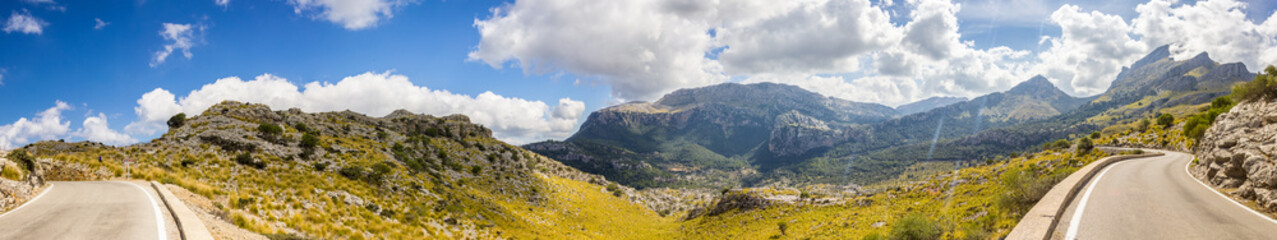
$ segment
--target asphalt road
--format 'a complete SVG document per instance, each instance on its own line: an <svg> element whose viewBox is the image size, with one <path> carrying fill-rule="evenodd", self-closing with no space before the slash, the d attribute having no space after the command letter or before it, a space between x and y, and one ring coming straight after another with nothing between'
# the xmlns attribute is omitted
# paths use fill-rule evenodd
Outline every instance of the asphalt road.
<svg viewBox="0 0 1277 240"><path fill-rule="evenodd" d="M1165 156L1134 159L1116 163L1103 170L1082 190L1061 219L1054 238L1061 239L1277 239L1277 222L1252 211L1227 198L1190 177L1185 166L1194 158L1190 155L1176 152L1166 152Z"/></svg>
<svg viewBox="0 0 1277 240"><path fill-rule="evenodd" d="M161 213L162 204L159 199L154 198L153 191L141 185L118 181L102 181L100 182L52 182L51 187L23 206L0 215L0 239L166 239L165 218Z"/></svg>

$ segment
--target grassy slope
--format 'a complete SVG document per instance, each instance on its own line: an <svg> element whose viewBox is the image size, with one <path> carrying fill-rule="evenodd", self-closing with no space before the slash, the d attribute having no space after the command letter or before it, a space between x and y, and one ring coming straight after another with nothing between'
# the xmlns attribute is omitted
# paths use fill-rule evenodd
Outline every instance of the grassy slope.
<svg viewBox="0 0 1277 240"><path fill-rule="evenodd" d="M960 169L955 172L932 175L926 180L883 191L872 195L845 199L843 203L826 205L813 204L781 205L761 210L729 212L721 215L698 218L685 223L688 227L682 233L693 239L757 239L782 237L779 226L784 222L787 230L783 238L856 239L869 234L887 234L895 221L909 213L920 213L933 219L945 232L945 239L962 239L968 237L994 237L1007 234L1032 203L1017 202L1010 194L1041 190L1043 185L1032 181L1036 179L1058 179L1103 156L1099 151L1080 156L1067 152L1046 151L1025 157L1000 160L989 165ZM949 187L956 180L962 183ZM875 222L885 226L874 227Z"/></svg>

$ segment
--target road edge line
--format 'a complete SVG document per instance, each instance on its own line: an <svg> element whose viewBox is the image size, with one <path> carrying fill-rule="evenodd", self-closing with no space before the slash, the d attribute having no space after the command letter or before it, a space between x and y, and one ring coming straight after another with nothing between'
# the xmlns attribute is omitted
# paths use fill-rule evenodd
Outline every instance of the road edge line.
<svg viewBox="0 0 1277 240"><path fill-rule="evenodd" d="M19 210L37 200L42 197L47 193L51 191L51 190L55 185L52 183L50 183L48 188L45 189L39 194L35 197L28 200L26 202L19 206L4 213L0 214L0 218L1 218Z"/></svg>
<svg viewBox="0 0 1277 240"><path fill-rule="evenodd" d="M1259 216L1264 219L1269 221L1270 223L1277 224L1277 220L1263 213L1261 213L1245 205L1238 202L1232 198L1225 195L1211 186L1206 184L1192 174L1190 170L1189 170L1193 163L1193 161L1189 161L1184 168L1186 174L1192 179L1210 191L1221 197L1226 199L1230 202L1254 214ZM1189 154L1191 156L1196 160L1196 156Z"/></svg>
<svg viewBox="0 0 1277 240"><path fill-rule="evenodd" d="M1103 170L1087 183L1087 189L1080 200L1069 223L1069 227L1066 233L1065 240L1072 240L1077 238L1078 228L1085 209L1091 195L1097 184L1107 172L1123 162L1117 162L1106 166Z"/></svg>
<svg viewBox="0 0 1277 240"><path fill-rule="evenodd" d="M135 183L126 181L115 181L131 185L136 187L144 193L146 194L148 200L150 201L156 216L157 231L159 240L167 240L167 233L165 221L164 221L158 204L150 193L146 189Z"/></svg>
<svg viewBox="0 0 1277 240"><path fill-rule="evenodd" d="M160 191L159 187L154 181L150 181L149 185L153 187L157 194L168 210L174 221L177 227L179 234L180 240L186 240L186 234L183 228L182 223L178 215L174 210L172 206L169 202Z"/></svg>

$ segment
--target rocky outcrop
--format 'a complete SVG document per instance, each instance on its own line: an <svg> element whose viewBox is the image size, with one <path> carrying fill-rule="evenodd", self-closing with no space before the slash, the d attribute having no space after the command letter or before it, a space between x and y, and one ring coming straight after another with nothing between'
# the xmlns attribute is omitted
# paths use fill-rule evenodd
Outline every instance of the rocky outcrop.
<svg viewBox="0 0 1277 240"><path fill-rule="evenodd" d="M767 149L776 156L785 157L801 155L815 149L831 147L840 140L842 130L831 128L826 122L802 114L796 111L792 111L778 116L768 140Z"/></svg>
<svg viewBox="0 0 1277 240"><path fill-rule="evenodd" d="M1232 193L1245 199L1254 200L1261 207L1270 211L1277 211L1277 162L1273 161L1277 153L1277 99L1263 99L1240 103L1227 113L1220 115L1194 149L1197 156L1197 164L1192 167L1194 175L1217 187L1238 189Z"/></svg>
<svg viewBox="0 0 1277 240"><path fill-rule="evenodd" d="M8 159L9 153L0 150L0 170L7 173L0 177L0 213L5 212L25 202L36 195L45 183L43 169L37 164L31 164L30 159Z"/></svg>

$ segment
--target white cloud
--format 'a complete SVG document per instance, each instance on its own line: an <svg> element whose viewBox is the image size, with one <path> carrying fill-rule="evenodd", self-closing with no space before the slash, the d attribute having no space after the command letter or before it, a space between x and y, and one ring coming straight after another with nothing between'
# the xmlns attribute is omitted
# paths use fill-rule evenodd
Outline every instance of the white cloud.
<svg viewBox="0 0 1277 240"><path fill-rule="evenodd" d="M1072 5L1064 5L1051 15L1052 22L1059 25L1062 30L1061 36L1048 39L1051 47L1038 55L1043 61L1033 70L1055 81L1062 90L1083 95L1093 95L1105 91L1124 66L1128 65L1151 49L1131 38L1129 33L1131 28L1120 16L1101 13L1097 11L1083 12L1079 7Z"/></svg>
<svg viewBox="0 0 1277 240"><path fill-rule="evenodd" d="M222 7L227 7L229 4L230 0L214 0L215 4Z"/></svg>
<svg viewBox="0 0 1277 240"><path fill-rule="evenodd" d="M4 125L0 125L0 149L10 149L36 141L40 140L51 139L66 135L69 131L70 122L63 122L61 114L63 111L71 109L69 105L61 101L57 101L54 107L48 109L37 114L36 118L29 120L26 118L21 118L12 124Z"/></svg>
<svg viewBox="0 0 1277 240"><path fill-rule="evenodd" d="M195 26L187 24L163 23L163 30L158 33L165 40L169 42L164 45L162 49L154 53L150 66L154 67L164 63L170 54L176 51L180 50L183 56L189 59L193 56L190 50L196 43L197 32L203 32L203 26Z"/></svg>
<svg viewBox="0 0 1277 240"><path fill-rule="evenodd" d="M137 116L136 121L126 126L124 130L129 133L143 135L151 135L166 128L166 121L171 117L183 111L181 107L174 101L175 96L167 90L157 88L150 92L143 94L141 98L137 100L138 107L133 108Z"/></svg>
<svg viewBox="0 0 1277 240"><path fill-rule="evenodd" d="M180 99L163 89L157 89L143 95L134 111L138 114L138 121L130 124L129 131L142 134L159 129L167 118L180 111L192 116L200 114L209 107L225 100L233 100L265 104L275 109L299 108L308 112L320 112L350 110L374 116L383 116L397 109L439 116L458 113L468 115L473 122L492 128L497 138L514 143L523 143L551 138L565 138L574 131L578 120L584 111L584 103L566 98L560 99L557 105L552 107L543 102L501 96L491 92L485 92L473 97L415 85L404 76L387 73L366 73L345 78L336 83L309 82L301 88L285 79L268 74L246 81L236 77L224 78L195 90Z"/></svg>
<svg viewBox="0 0 1277 240"><path fill-rule="evenodd" d="M49 25L47 22L33 16L27 11L25 9L21 12L13 11L11 16L6 23L3 29L3 31L7 33L18 32L26 34L34 34L39 35L43 33L43 28Z"/></svg>
<svg viewBox="0 0 1277 240"><path fill-rule="evenodd" d="M82 124L82 128L76 131L73 135L83 138L89 141L93 141L115 146L136 143L137 139L125 134L116 131L110 128L105 114L100 113L96 116L91 116L86 118Z"/></svg>
<svg viewBox="0 0 1277 240"><path fill-rule="evenodd" d="M93 28L96 30L98 30L102 29L110 24L109 22L106 22L102 20L99 18L94 18L95 24Z"/></svg>
<svg viewBox="0 0 1277 240"><path fill-rule="evenodd" d="M302 14L313 11L316 12L315 17L324 19L340 25L349 30L356 30L368 28L374 26L383 19L389 19L393 17L393 11L397 8L407 5L414 1L408 0L289 0L289 2L294 8L295 14Z"/></svg>
<svg viewBox="0 0 1277 240"><path fill-rule="evenodd" d="M803 1L791 7L773 7L780 13L751 22L743 19L722 19L730 22L719 28L717 41L726 47L720 58L727 72L734 75L764 73L838 73L858 70L860 64L858 56L867 52L887 47L900 39L900 32L892 25L886 12L879 8L871 6L869 0L851 0L847 1Z"/></svg>
<svg viewBox="0 0 1277 240"><path fill-rule="evenodd" d="M722 82L729 78L792 83L814 91L859 101L899 104L933 95L970 96L1010 88L1014 83L1028 79L1029 52L1000 47L976 49L961 41L956 14L961 6L944 0L914 0L901 7L911 7L908 23L893 23L885 7L893 2L858 0L751 1L735 0L709 1L668 0L648 1L559 1L527 0L495 8L489 18L475 21L482 39L468 57L499 69L516 62L526 73L545 74L564 72L599 80L611 86L614 100L652 100L674 89L703 86ZM881 89L885 91L846 93L828 89ZM873 86L832 86L866 84Z"/></svg>
<svg viewBox="0 0 1277 240"><path fill-rule="evenodd" d="M545 74L560 71L570 72L585 77L596 77L611 86L614 97L625 99L652 99L667 91L684 87L702 86L725 81L718 63L703 57L712 44L711 38L707 32L710 28L704 7L695 2L652 1L532 0L517 2L493 9L492 18L474 21L482 38L475 50L469 53L469 60L483 62L498 69L508 62L517 62L525 73Z"/></svg>
<svg viewBox="0 0 1277 240"><path fill-rule="evenodd" d="M1150 48L1168 44L1172 45L1171 49L1176 59L1187 59L1201 52L1208 52L1212 59L1222 62L1244 62L1251 71L1257 71L1265 66L1277 63L1277 18L1270 16L1263 22L1258 24L1245 18L1247 4L1231 0L1219 0L1199 1L1193 4L1179 4L1175 1L1153 0L1135 7L1140 16L1132 20L1132 32L1142 37L1140 41Z"/></svg>

